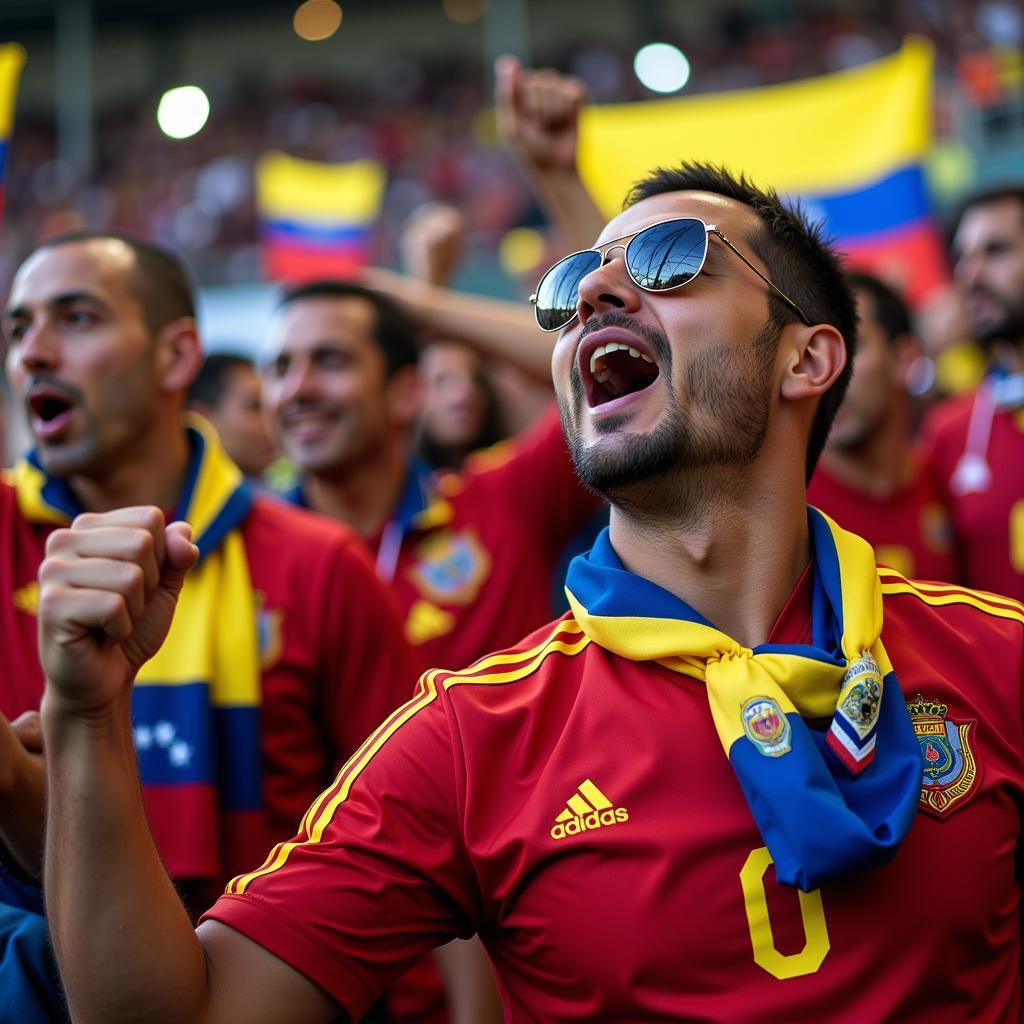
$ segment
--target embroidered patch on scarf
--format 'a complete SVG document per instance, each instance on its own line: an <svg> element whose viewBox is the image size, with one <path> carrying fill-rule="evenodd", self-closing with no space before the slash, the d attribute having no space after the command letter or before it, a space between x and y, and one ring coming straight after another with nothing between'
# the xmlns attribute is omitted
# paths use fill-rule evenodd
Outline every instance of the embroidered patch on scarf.
<svg viewBox="0 0 1024 1024"><path fill-rule="evenodd" d="M743 706L742 715L744 730L747 736L761 754L767 757L780 757L791 751L791 728L788 720L776 700L763 696L759 696L747 701Z"/></svg>
<svg viewBox="0 0 1024 1024"><path fill-rule="evenodd" d="M828 746L852 774L858 774L870 764L875 755L877 727L882 698L883 682L879 666L870 652L864 651L845 671L837 700L836 711L827 736Z"/></svg>

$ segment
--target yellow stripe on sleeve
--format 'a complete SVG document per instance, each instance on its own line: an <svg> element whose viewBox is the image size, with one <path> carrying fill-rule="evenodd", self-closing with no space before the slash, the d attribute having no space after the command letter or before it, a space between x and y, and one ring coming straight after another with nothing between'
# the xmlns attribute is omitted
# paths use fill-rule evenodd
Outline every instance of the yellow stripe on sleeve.
<svg viewBox="0 0 1024 1024"><path fill-rule="evenodd" d="M418 712L433 702L438 694L433 679L439 670L435 670L420 679L425 684L422 690L381 725L352 756L341 769L334 783L320 794L303 818L300 835L304 833L306 837L279 844L273 848L262 866L255 871L235 878L227 886L227 893L242 894L254 880L279 869L287 860L293 850L309 842L319 842L335 810L347 797L353 782L389 738Z"/></svg>
<svg viewBox="0 0 1024 1024"><path fill-rule="evenodd" d="M303 818L299 835L304 836L275 846L258 870L234 878L225 889L228 894L242 895L255 880L279 870L287 861L294 850L304 845L319 843L339 807L349 796L352 786L376 755L398 730L437 697L437 679L444 671L435 669L421 677L415 696L387 719L364 743L343 766L334 783L319 796ZM558 623L541 643L526 651L501 654L485 658L471 667L473 671L530 660L507 672L479 675L453 675L443 681L444 688L459 684L493 685L515 681L531 675L549 654L557 652L574 655L589 645L590 640L585 634L570 644L561 639L568 632L579 632L579 626L570 619Z"/></svg>
<svg viewBox="0 0 1024 1024"><path fill-rule="evenodd" d="M973 607L993 617L1009 619L1024 624L1024 606L1008 598L996 598L1006 604L998 604L988 599L983 592L946 589L935 586L928 586L926 590L920 585L898 577L891 582L881 582L882 594L904 594L914 596L923 602L935 607L962 605Z"/></svg>

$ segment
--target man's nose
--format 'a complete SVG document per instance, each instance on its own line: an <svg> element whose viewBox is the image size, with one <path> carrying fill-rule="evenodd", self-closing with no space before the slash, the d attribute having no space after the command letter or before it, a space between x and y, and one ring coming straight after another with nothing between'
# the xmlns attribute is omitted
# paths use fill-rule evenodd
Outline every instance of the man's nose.
<svg viewBox="0 0 1024 1024"><path fill-rule="evenodd" d="M44 323L30 325L18 341L15 351L15 361L28 372L38 372L52 370L60 363L60 343L54 331Z"/></svg>
<svg viewBox="0 0 1024 1024"><path fill-rule="evenodd" d="M615 310L626 312L635 312L641 303L640 290L630 277L626 269L624 246L616 245L606 251L601 266L585 276L580 282L577 314L581 326L593 315Z"/></svg>
<svg viewBox="0 0 1024 1024"><path fill-rule="evenodd" d="M293 361L287 373L279 383L281 402L308 398L316 393L316 376L315 369L310 361L304 359Z"/></svg>
<svg viewBox="0 0 1024 1024"><path fill-rule="evenodd" d="M984 258L978 254L963 254L956 260L953 267L955 280L963 286L970 287L979 283L984 276L985 266Z"/></svg>

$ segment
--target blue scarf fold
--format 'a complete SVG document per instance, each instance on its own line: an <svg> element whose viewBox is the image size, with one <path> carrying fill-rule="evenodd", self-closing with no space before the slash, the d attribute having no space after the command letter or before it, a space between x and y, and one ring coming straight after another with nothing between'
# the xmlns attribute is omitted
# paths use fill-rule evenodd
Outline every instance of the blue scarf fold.
<svg viewBox="0 0 1024 1024"><path fill-rule="evenodd" d="M895 675L880 638L882 623L881 591L871 547L811 507L808 512L812 554L812 639L810 644L765 644L745 649L672 593L623 569L605 529L591 551L570 563L566 591L577 621L594 642L628 659L653 661L706 683L712 719L781 882L808 891L853 871L869 868L891 859L915 817L921 778L920 748ZM826 730L810 729L804 719L830 721Z"/></svg>

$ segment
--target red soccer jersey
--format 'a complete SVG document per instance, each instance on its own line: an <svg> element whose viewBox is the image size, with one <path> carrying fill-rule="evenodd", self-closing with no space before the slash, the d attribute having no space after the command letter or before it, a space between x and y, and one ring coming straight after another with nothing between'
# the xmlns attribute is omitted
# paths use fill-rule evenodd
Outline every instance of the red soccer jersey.
<svg viewBox="0 0 1024 1024"><path fill-rule="evenodd" d="M418 669L413 653L395 637L401 628L393 600L376 579L360 542L348 529L273 499L257 497L241 528L257 610L262 662L260 722L263 803L270 836L290 835L306 809L343 761L390 712L407 699ZM39 706L43 685L37 645L37 573L52 526L28 522L19 511L15 489L0 481L0 593L7 594L0 617L5 665L0 690L0 711L9 718ZM150 801L150 819L159 847L163 829L180 829L181 822L165 822ZM218 878L208 892L211 903L224 881Z"/></svg>
<svg viewBox="0 0 1024 1024"><path fill-rule="evenodd" d="M923 432L931 474L950 513L961 564L962 577L969 585L1024 600L1024 426L1024 409L994 411L984 457L989 474L974 486L965 488L962 482L954 479L967 447L967 437L975 395L969 395L944 402L926 418Z"/></svg>
<svg viewBox="0 0 1024 1024"><path fill-rule="evenodd" d="M375 992L432 944L479 930L496 966L509 1021L796 1021L1003 1022L1016 1019L1020 1008L1019 894L1016 862L1024 788L1024 731L1021 719L1024 607L944 585L916 585L883 568L884 644L898 675L922 750L922 784L918 816L892 862L803 894L780 885L713 724L703 684L650 662L626 660L595 644L569 615L504 653L483 659L464 673L428 672L416 697L371 737L307 814L298 841L276 849L260 870L234 880L209 915L244 933L327 989L356 1020ZM807 576L773 631L772 642L794 642L809 633Z"/></svg>
<svg viewBox="0 0 1024 1024"><path fill-rule="evenodd" d="M464 666L487 652L509 645L550 619L549 598L552 573L563 548L600 506L599 499L584 489L575 474L554 408L523 436L471 456L463 472L430 474L415 469L402 504L414 506L398 511L407 521L393 567L388 564L389 527L371 542L384 578L389 578L404 614L406 637L418 647L427 665Z"/></svg>
<svg viewBox="0 0 1024 1024"><path fill-rule="evenodd" d="M918 579L954 581L958 578L949 518L936 487L919 461L915 460L910 478L904 486L887 498L880 498L846 484L833 474L823 462L819 462L808 488L808 501L834 519L846 529L868 540L874 549L878 561L895 569L906 576Z"/></svg>

